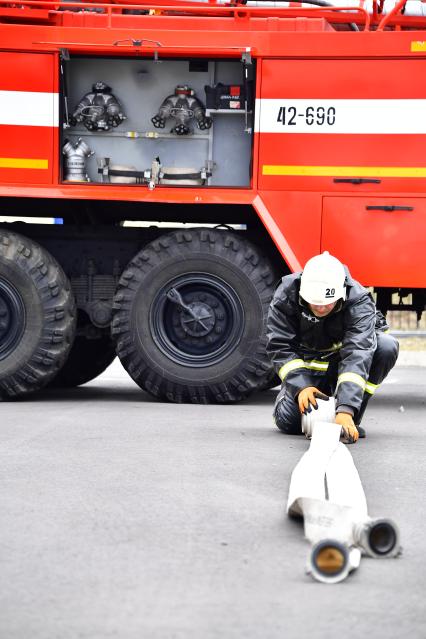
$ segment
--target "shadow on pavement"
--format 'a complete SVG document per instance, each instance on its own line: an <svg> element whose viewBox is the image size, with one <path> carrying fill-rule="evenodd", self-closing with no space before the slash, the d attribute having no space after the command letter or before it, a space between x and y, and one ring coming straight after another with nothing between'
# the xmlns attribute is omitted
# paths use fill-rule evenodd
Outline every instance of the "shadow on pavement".
<svg viewBox="0 0 426 639"><path fill-rule="evenodd" d="M98 384L92 381L86 385L73 388L47 388L26 397L21 397L16 401L28 403L73 401L95 401L118 402L135 401L143 403L161 403L168 404L168 402L162 402L153 397L135 385L131 387L126 386L120 387L113 383L109 384L104 381ZM277 390L274 389L261 392L237 404L230 404L227 406L233 406L237 405L246 406L254 406L271 405L271 412L275 401Z"/></svg>
<svg viewBox="0 0 426 639"><path fill-rule="evenodd" d="M31 395L26 398L19 398L19 402L23 401L27 403L32 402L37 403L41 402L86 401L121 402L135 401L145 403L155 403L157 400L138 388L118 388L114 386L109 387L104 384L97 386L91 383L91 385L78 387L70 389L45 389Z"/></svg>

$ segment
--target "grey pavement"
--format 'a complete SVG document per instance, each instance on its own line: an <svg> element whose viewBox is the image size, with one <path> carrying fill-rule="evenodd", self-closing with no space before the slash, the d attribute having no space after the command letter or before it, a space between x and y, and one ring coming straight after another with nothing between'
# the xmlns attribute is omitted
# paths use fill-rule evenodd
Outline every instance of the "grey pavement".
<svg viewBox="0 0 426 639"><path fill-rule="evenodd" d="M339 585L318 584L303 573L309 547L300 524L285 517L285 505L291 471L309 444L304 438L281 435L272 424L271 409L277 391L268 391L236 406L194 406L157 403L137 388L116 361L103 376L80 388L67 391L48 390L24 402L0 404L0 639L261 639L324 638L423 639L426 635L425 595L426 591L425 481L426 433L425 404L426 367L398 365L381 388L364 418L368 436L350 449L364 485L371 516L391 516L400 526L404 553L400 558L383 560L363 559L359 570Z"/></svg>

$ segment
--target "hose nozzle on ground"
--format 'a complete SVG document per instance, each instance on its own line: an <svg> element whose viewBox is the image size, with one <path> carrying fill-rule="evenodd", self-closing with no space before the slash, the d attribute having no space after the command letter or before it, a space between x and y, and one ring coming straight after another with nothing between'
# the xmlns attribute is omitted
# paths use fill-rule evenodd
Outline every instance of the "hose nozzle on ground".
<svg viewBox="0 0 426 639"><path fill-rule="evenodd" d="M399 530L396 525L392 520L382 518L378 519L371 519L355 526L354 533L354 538L355 542L365 553L374 558L387 557L394 557L401 553Z"/></svg>
<svg viewBox="0 0 426 639"><path fill-rule="evenodd" d="M356 548L349 548L344 544L336 540L330 539L318 541L312 548L308 558L306 571L316 580L325 583L337 583L343 581L348 576L351 571L359 566L360 560L360 551Z"/></svg>

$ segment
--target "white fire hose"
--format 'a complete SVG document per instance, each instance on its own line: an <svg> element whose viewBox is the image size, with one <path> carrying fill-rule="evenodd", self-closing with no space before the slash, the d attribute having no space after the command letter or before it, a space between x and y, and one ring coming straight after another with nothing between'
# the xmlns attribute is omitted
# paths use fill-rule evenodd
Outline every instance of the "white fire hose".
<svg viewBox="0 0 426 639"><path fill-rule="evenodd" d="M359 475L347 446L340 442L341 428L335 421L335 402L333 397L326 401L317 399L319 409L313 410L302 418L302 429L306 437L311 439L310 445L292 472L286 512L291 516L303 516L305 536L312 544L307 563L307 573L317 580L326 583L337 583L346 578L350 572L360 565L361 553L374 557L395 557L401 552L398 527L390 519L371 519L368 515L366 498Z"/></svg>
<svg viewBox="0 0 426 639"><path fill-rule="evenodd" d="M311 412L302 415L302 431L308 439L311 439L313 431L314 424L320 422L334 423L335 419L335 401L334 397L330 397L328 401L319 399L317 399L317 409L312 408Z"/></svg>

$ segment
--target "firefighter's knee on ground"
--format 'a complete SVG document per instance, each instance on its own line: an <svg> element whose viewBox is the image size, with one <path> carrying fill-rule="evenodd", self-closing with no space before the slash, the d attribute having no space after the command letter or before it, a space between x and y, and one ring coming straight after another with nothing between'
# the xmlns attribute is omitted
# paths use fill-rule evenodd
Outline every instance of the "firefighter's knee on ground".
<svg viewBox="0 0 426 639"><path fill-rule="evenodd" d="M301 427L301 417L299 412L294 410L289 410L288 402L284 399L277 402L274 408L273 417L275 423L279 430L286 434L296 434L298 435L302 434Z"/></svg>

